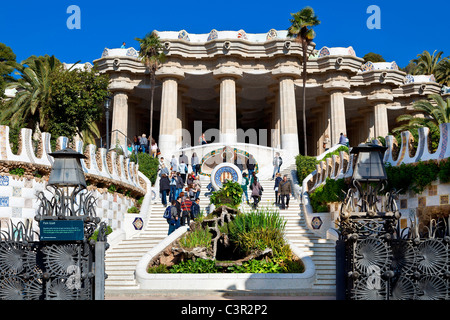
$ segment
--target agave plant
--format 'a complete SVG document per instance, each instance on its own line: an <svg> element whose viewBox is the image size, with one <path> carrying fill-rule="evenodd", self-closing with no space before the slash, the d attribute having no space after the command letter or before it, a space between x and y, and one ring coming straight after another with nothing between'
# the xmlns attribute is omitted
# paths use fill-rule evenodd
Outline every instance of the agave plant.
<svg viewBox="0 0 450 320"><path fill-rule="evenodd" d="M311 7L305 7L300 11L296 13L291 13L292 19L290 19L291 25L288 30L288 37L293 37L296 41L300 43L302 47L303 61L302 60L303 68L303 103L302 107L303 117L304 145L304 155L307 155L307 147L306 124L306 73L308 56L307 51L308 47L312 42L316 35L316 32L311 28L320 24L320 22Z"/></svg>

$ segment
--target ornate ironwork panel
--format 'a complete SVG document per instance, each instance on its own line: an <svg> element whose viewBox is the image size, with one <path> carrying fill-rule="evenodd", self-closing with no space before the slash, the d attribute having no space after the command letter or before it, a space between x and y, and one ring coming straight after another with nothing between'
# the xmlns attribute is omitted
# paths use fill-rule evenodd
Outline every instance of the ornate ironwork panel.
<svg viewBox="0 0 450 320"><path fill-rule="evenodd" d="M31 230L31 223L29 227L21 223L15 225L11 223L8 231L2 231L0 245L0 300L51 300L55 299L70 300L93 300L94 288L94 263L95 257L93 253L95 242L81 241L77 243L67 242L47 242L35 241L37 234Z"/></svg>

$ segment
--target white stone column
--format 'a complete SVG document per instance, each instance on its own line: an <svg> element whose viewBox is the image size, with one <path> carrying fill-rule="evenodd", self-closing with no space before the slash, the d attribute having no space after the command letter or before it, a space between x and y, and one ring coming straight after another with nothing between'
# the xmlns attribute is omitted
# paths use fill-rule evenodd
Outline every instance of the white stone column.
<svg viewBox="0 0 450 320"><path fill-rule="evenodd" d="M330 111L330 117L331 123L330 127L331 137L330 135L331 143L331 147L338 143L339 143L340 133L347 134L346 125L346 120L344 98L342 91L335 91L330 94L330 105L329 103Z"/></svg>
<svg viewBox="0 0 450 320"><path fill-rule="evenodd" d="M168 77L163 79L162 88L161 106L160 123L160 131L158 145L161 151L162 156L166 159L171 159L172 153L176 150L178 125L177 117L178 97L178 84L177 79Z"/></svg>
<svg viewBox="0 0 450 320"><path fill-rule="evenodd" d="M220 89L220 117L219 122L220 138L220 142L226 145L231 144L235 144L237 141L237 130L236 107L236 87L235 78L229 76L221 78Z"/></svg>
<svg viewBox="0 0 450 320"><path fill-rule="evenodd" d="M381 136L384 138L387 136L389 131L388 126L388 120L386 104L384 103L379 103L374 106L374 128L375 138Z"/></svg>
<svg viewBox="0 0 450 320"><path fill-rule="evenodd" d="M292 77L281 77L279 84L279 95L280 117L281 139L281 145L282 149L289 150L294 154L299 154L299 144L298 137L297 118L296 109L295 92L294 81Z"/></svg>
<svg viewBox="0 0 450 320"><path fill-rule="evenodd" d="M109 147L113 148L117 145L121 146L126 148L127 144L126 136L128 133L128 97L127 93L120 91L114 92L113 103L112 123L110 145Z"/></svg>

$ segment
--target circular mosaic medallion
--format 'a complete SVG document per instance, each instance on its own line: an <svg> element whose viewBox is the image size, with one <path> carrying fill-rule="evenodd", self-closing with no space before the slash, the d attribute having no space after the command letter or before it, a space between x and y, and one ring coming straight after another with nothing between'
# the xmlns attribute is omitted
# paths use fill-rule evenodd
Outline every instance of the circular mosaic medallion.
<svg viewBox="0 0 450 320"><path fill-rule="evenodd" d="M221 189L223 183L227 181L227 180L231 180L235 182L241 183L242 178L242 174L238 167L231 163L221 163L212 170L211 177L211 183L215 190Z"/></svg>

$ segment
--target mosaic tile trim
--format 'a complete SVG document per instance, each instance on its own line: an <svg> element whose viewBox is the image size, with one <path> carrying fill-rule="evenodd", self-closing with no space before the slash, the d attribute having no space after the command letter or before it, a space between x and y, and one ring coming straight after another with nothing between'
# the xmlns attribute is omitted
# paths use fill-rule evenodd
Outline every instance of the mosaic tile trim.
<svg viewBox="0 0 450 320"><path fill-rule="evenodd" d="M212 174L204 173L202 170L202 166L204 162L205 162L211 157L215 155L220 154L223 152L223 148L221 148L212 151L206 154L201 160L200 165L200 169L199 174L210 177L211 175ZM247 158L248 158L250 154L246 151L235 148L233 148L233 153L240 154L238 155L242 155ZM255 158L256 165L255 163L255 173L257 174L259 171L259 167L258 163Z"/></svg>
<svg viewBox="0 0 450 320"><path fill-rule="evenodd" d="M0 197L0 207L9 207L9 197Z"/></svg>
<svg viewBox="0 0 450 320"><path fill-rule="evenodd" d="M9 186L9 176L0 176L0 186Z"/></svg>
<svg viewBox="0 0 450 320"><path fill-rule="evenodd" d="M207 41L209 41L213 40L218 39L218 33L216 29L212 29L214 30L211 30L207 39Z"/></svg>
<svg viewBox="0 0 450 320"><path fill-rule="evenodd" d="M442 124L440 127L441 134L441 138L442 142L441 145L441 149L438 159L443 159L447 149L448 139L448 129L447 124Z"/></svg>

